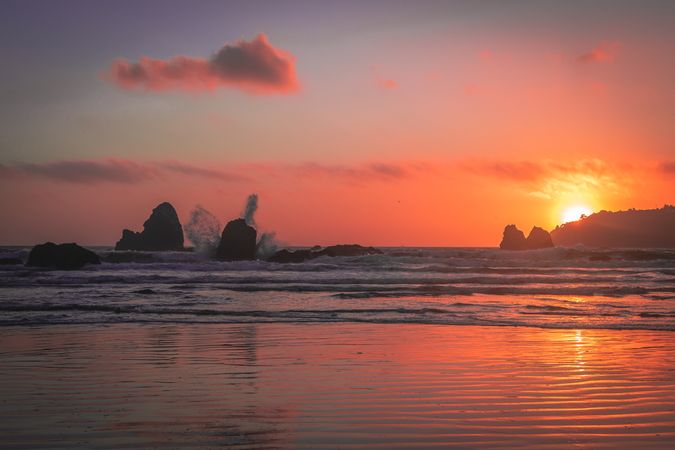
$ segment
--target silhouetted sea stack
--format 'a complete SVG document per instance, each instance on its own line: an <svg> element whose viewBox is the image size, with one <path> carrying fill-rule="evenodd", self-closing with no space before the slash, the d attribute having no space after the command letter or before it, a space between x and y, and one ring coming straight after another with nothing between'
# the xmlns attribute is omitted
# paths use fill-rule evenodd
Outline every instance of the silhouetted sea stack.
<svg viewBox="0 0 675 450"><path fill-rule="evenodd" d="M285 249L279 251L272 256L268 261L282 263L297 263L323 256L337 257L340 256L360 256L376 254L382 254L382 251L373 247L366 247L356 244L344 244L331 246L322 249L316 245L309 250L302 250L290 251Z"/></svg>
<svg viewBox="0 0 675 450"><path fill-rule="evenodd" d="M144 228L142 232L136 232L126 229L123 230L122 236L115 246L115 250L171 251L178 251L183 250L184 241L183 230L177 214L173 206L169 202L164 202L154 208L151 215L144 223Z"/></svg>
<svg viewBox="0 0 675 450"><path fill-rule="evenodd" d="M74 243L58 244L50 242L37 245L30 251L26 265L28 266L47 267L53 267L59 269L77 269L81 268L86 264L100 264L99 257L93 252Z"/></svg>
<svg viewBox="0 0 675 450"><path fill-rule="evenodd" d="M550 233L543 229L535 226L530 232L526 240L526 249L533 249L550 248L554 246Z"/></svg>
<svg viewBox="0 0 675 450"><path fill-rule="evenodd" d="M524 233L515 226L516 225L511 224L506 226L503 232L503 236L502 240L500 244L500 249L509 250L522 250L526 249L527 242Z"/></svg>
<svg viewBox="0 0 675 450"><path fill-rule="evenodd" d="M549 233L540 227L533 227L526 239L524 233L518 229L515 225L507 225L504 230L503 234L503 238L500 244L500 248L506 250L530 250L554 247L553 242Z"/></svg>
<svg viewBox="0 0 675 450"><path fill-rule="evenodd" d="M216 259L227 261L244 260L251 260L255 259L257 234L256 229L248 225L244 219L237 219L229 222L225 227L222 234L220 243L216 253Z"/></svg>
<svg viewBox="0 0 675 450"><path fill-rule="evenodd" d="M574 222L567 223L557 227L551 233L553 241L558 246L573 246L579 244L592 247L636 248L675 248L675 206L665 204L664 208L647 210L632 210L612 212L606 211L601 211Z"/></svg>

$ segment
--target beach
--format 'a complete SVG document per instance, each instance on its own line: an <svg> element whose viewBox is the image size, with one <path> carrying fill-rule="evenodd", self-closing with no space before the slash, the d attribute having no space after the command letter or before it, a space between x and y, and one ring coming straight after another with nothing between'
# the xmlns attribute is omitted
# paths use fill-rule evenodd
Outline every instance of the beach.
<svg viewBox="0 0 675 450"><path fill-rule="evenodd" d="M72 0L65 2L3 0L0 17L3 68L0 79L0 450L339 449L675 450L675 0L572 1L247 1Z"/></svg>
<svg viewBox="0 0 675 450"><path fill-rule="evenodd" d="M157 323L80 324L0 327L0 448L302 448L672 448L675 438L675 354L672 332L653 330L563 329L412 324L326 323L243 323L239 324Z"/></svg>

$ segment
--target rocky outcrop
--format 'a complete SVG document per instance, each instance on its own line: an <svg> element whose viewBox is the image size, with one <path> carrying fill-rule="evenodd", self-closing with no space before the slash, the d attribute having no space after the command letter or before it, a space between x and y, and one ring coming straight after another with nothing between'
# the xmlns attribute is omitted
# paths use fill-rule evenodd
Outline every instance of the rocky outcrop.
<svg viewBox="0 0 675 450"><path fill-rule="evenodd" d="M47 267L53 267L59 269L78 269L87 264L100 264L99 257L93 252L74 243L58 244L48 242L43 244L37 245L30 251L26 265L28 266Z"/></svg>
<svg viewBox="0 0 675 450"><path fill-rule="evenodd" d="M224 261L251 260L255 259L256 251L256 240L257 234L256 229L248 225L244 219L238 219L228 222L223 231L220 243L216 253L216 258Z"/></svg>
<svg viewBox="0 0 675 450"><path fill-rule="evenodd" d="M354 256L360 256L376 254L382 254L382 251L373 247L366 247L356 244L341 244L327 247L314 253L319 256L343 257Z"/></svg>
<svg viewBox="0 0 675 450"><path fill-rule="evenodd" d="M543 229L535 226L530 232L526 240L526 249L535 249L550 248L554 246L550 233Z"/></svg>
<svg viewBox="0 0 675 450"><path fill-rule="evenodd" d="M269 261L283 263L297 263L323 256L337 257L358 256L377 254L381 254L382 251L373 247L366 247L355 244L338 245L330 246L322 249L316 246L309 250L302 250L290 251L286 249L279 251L270 258Z"/></svg>
<svg viewBox="0 0 675 450"><path fill-rule="evenodd" d="M526 249L527 243L524 233L515 226L516 225L511 224L506 226L503 232L503 236L502 240L500 244L500 249L509 250L522 250Z"/></svg>
<svg viewBox="0 0 675 450"><path fill-rule="evenodd" d="M563 246L585 245L591 247L630 248L675 248L675 206L667 205L660 209L642 210L632 210L612 212L608 211L600 211L574 222L570 222L557 227L551 233L554 245Z"/></svg>
<svg viewBox="0 0 675 450"><path fill-rule="evenodd" d="M506 250L530 250L554 247L553 242L549 233L540 227L533 227L526 239L523 232L518 229L515 225L507 225L504 230L502 240L500 244L500 248Z"/></svg>
<svg viewBox="0 0 675 450"><path fill-rule="evenodd" d="M176 251L183 250L184 241L183 230L177 214L173 206L169 202L164 202L154 208L149 218L145 222L143 232L135 232L127 229L123 230L122 236L115 246L115 250L167 251Z"/></svg>

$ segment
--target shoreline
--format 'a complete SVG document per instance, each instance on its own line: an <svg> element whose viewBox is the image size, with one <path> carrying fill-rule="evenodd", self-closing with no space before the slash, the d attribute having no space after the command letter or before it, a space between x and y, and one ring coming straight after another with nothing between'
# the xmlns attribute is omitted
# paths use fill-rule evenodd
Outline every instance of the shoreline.
<svg viewBox="0 0 675 450"><path fill-rule="evenodd" d="M365 320L301 320L294 319L292 320L273 320L220 322L187 320L183 321L175 320L166 321L156 320L139 320L114 322L104 321L97 322L31 323L22 324L18 323L6 324L0 323L0 330L15 328L64 327L73 326L84 327L88 326L149 325L165 326L176 325L217 326L242 325L250 324L255 325L325 325L354 324L394 326L398 325L448 327L473 327L502 329L506 328L547 330L556 331L614 331L618 332L625 331L635 331L673 333L675 328L660 328L620 327L587 326L583 327L570 325L566 326L562 325L558 326L499 324L451 323L416 322Z"/></svg>
<svg viewBox="0 0 675 450"><path fill-rule="evenodd" d="M670 331L632 330L565 330L528 327L458 326L395 324L397 328L366 323L318 323L170 324L129 323L96 325L0 327L0 389L6 393L0 403L0 448L86 447L91 448L209 448L223 446L234 448L515 448L623 447L665 449L675 443L675 349Z"/></svg>

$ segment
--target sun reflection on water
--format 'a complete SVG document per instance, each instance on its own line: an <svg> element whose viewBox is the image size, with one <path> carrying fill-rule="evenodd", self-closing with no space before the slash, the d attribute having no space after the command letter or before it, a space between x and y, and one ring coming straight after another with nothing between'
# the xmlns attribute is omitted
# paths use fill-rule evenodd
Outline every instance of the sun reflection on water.
<svg viewBox="0 0 675 450"><path fill-rule="evenodd" d="M585 351L586 344L584 340L583 331L581 330L576 330L574 339L575 343L576 354L575 363L577 367L577 372L585 372L585 357L586 349Z"/></svg>

